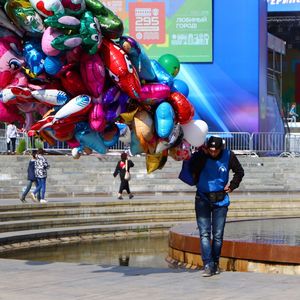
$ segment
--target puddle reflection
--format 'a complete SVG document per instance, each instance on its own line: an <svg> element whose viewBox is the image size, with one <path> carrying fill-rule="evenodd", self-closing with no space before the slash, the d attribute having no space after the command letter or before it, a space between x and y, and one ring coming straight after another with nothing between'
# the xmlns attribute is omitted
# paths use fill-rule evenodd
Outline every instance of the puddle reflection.
<svg viewBox="0 0 300 300"><path fill-rule="evenodd" d="M2 258L7 258L27 260L37 261L58 262L65 262L84 263L108 265L126 265L138 267L152 267L167 268L168 266L165 260L168 253L168 235L163 236L127 238L127 239L102 240L96 241L86 241L78 243L63 244L54 246L25 249L18 250L1 255Z"/></svg>

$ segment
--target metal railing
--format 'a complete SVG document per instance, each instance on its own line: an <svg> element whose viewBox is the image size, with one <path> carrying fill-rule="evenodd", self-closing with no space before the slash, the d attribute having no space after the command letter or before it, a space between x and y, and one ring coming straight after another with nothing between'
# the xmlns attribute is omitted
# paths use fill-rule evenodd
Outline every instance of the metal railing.
<svg viewBox="0 0 300 300"><path fill-rule="evenodd" d="M241 132L209 132L207 136L215 135L223 138L225 141L226 148L231 150L238 154L265 156L300 156L300 134L281 133L259 132L255 133ZM25 134L17 138L17 146L23 138L25 141L26 147L25 151L30 151L41 146L47 151L61 153L70 153L71 149L66 142L61 142L57 141L55 145L50 147L49 143L37 141L35 145L32 139ZM109 151L124 151L129 146L120 141L114 146L109 149ZM0 135L0 153L6 152L6 138Z"/></svg>

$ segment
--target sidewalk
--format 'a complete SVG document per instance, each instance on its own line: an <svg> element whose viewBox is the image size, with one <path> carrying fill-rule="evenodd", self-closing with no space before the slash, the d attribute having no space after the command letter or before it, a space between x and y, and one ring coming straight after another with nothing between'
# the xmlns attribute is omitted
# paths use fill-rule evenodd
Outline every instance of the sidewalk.
<svg viewBox="0 0 300 300"><path fill-rule="evenodd" d="M6 259L0 259L0 300L51 300L56 299L63 300L86 299L93 300L116 300L143 300L197 300L201 299L224 300L234 299L243 300L251 299L272 300L281 299L298 300L300 293L300 276L254 273L224 272L219 275L208 278L201 277L201 271L195 271L179 269L142 268L130 267L108 266L67 263L53 263ZM120 201L112 196L101 197L63 198L49 198L49 203L76 202ZM170 200L179 198L193 201L193 194L183 195L165 195L153 194L151 195L137 195L132 201L143 201L159 199ZM22 205L19 199L0 199L0 205ZM240 195L236 193L232 195L232 202L236 198L256 197L252 195ZM274 200L274 195L263 194L258 196ZM277 197L285 197L287 194L278 194ZM28 202L38 206L43 204L31 203L28 198ZM294 198L300 196L295 194Z"/></svg>
<svg viewBox="0 0 300 300"><path fill-rule="evenodd" d="M195 193L192 191L188 193L181 192L177 193L155 193L135 194L133 199L129 200L128 195L124 194L123 196L124 200L117 200L117 194L113 195L92 196L74 197L55 197L47 198L49 203L73 203L84 202L82 203L91 202L99 202L116 201L121 203L123 201L136 201L159 200L159 199L166 200L172 200L177 199L194 201ZM291 199L300 199L300 192L294 193L287 192L265 193L241 193L236 191L229 195L232 203L237 199L260 199L267 200L284 199L288 200ZM22 205L22 202L17 198L0 198L0 205L15 205L19 204ZM38 203L32 202L28 194L26 198L27 204L33 204L38 205Z"/></svg>
<svg viewBox="0 0 300 300"><path fill-rule="evenodd" d="M299 299L300 291L300 277L296 276L250 273L227 272L208 278L201 277L201 271L192 271L168 269L135 268L114 266L82 265L71 263L48 263L0 259L0 285L1 291L0 300L51 300L55 299L68 300L80 299L131 300L137 299L150 300L189 300L210 299L214 300L227 299L234 299L245 300L249 299L278 300L286 299L293 300Z"/></svg>

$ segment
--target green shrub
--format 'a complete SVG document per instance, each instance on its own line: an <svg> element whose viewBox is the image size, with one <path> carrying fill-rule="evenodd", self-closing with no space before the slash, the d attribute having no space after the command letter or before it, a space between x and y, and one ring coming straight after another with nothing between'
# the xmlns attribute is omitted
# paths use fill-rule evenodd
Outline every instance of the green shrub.
<svg viewBox="0 0 300 300"><path fill-rule="evenodd" d="M40 139L36 138L34 144L35 142L35 147L36 149L43 148L44 148L44 144L43 143Z"/></svg>
<svg viewBox="0 0 300 300"><path fill-rule="evenodd" d="M26 152L26 143L25 139L20 139L18 145L16 149L17 154L23 154L24 152L25 150Z"/></svg>

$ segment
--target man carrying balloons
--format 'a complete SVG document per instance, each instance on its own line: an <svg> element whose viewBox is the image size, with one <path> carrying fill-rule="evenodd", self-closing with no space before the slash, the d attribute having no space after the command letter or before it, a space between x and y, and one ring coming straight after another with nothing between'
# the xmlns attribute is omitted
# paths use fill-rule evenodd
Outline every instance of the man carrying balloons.
<svg viewBox="0 0 300 300"><path fill-rule="evenodd" d="M224 141L221 137L211 136L205 145L198 151L194 153L188 163L189 171L192 176L197 189L195 200L196 219L200 236L200 247L204 270L202 276L209 277L213 275L220 274L219 261L222 247L224 230L228 208L230 204L229 195L232 191L238 187L244 175L244 171L239 161L233 152L224 148ZM229 183L229 171L233 170L233 178ZM181 172L180 179L185 180L181 176L184 172Z"/></svg>

